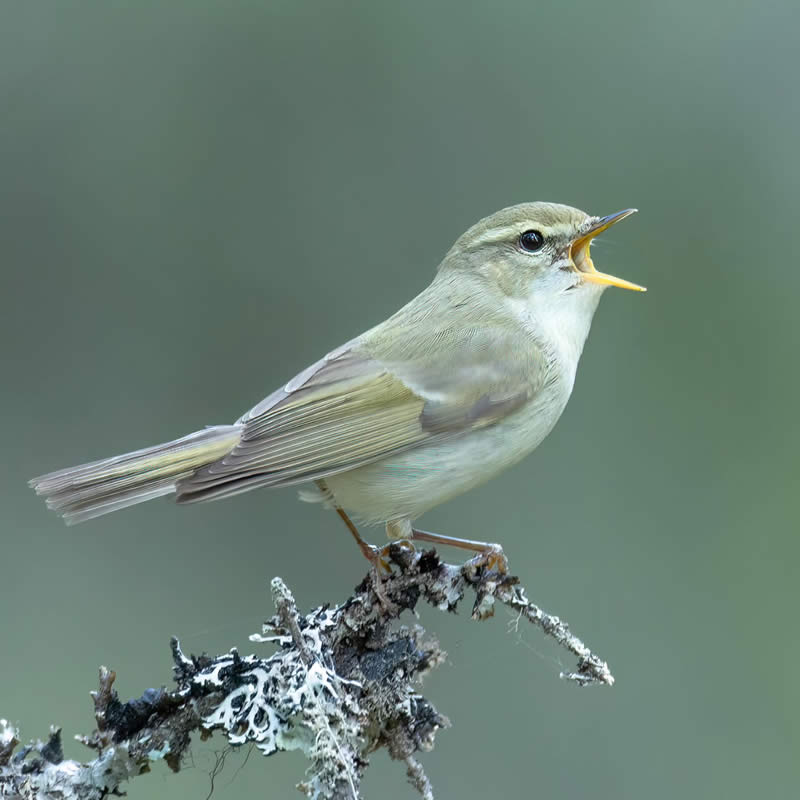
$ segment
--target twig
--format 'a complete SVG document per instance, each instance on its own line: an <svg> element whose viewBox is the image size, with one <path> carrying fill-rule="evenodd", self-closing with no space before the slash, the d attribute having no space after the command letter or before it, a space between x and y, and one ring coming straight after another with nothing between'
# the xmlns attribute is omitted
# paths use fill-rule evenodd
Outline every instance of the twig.
<svg viewBox="0 0 800 800"><path fill-rule="evenodd" d="M93 692L96 728L92 735L75 737L96 752L96 757L84 763L64 759L59 728L52 728L47 742L36 742L19 749L19 732L5 720L0 720L0 797L30 800L98 800L120 792L122 782L148 771L151 762L163 759L176 773L189 753L190 735L196 732L203 738L219 730L232 748L251 742L265 755L300 748L310 761L306 779L297 786L310 798L358 800L360 784L371 752L385 746L392 758L405 763L409 781L426 800L433 800L433 789L416 755L433 749L436 732L450 723L415 688L423 674L441 664L446 655L421 627L400 625L397 620L404 610L413 610L421 600L444 611L455 611L467 591L473 592L472 618L490 618L498 601L535 625L578 658L576 669L560 676L581 685L614 683L607 665L570 632L566 624L531 603L516 578L495 572L473 560L463 565L444 564L433 551L417 552L394 545L389 552L393 573L381 579L380 601L371 577L367 577L344 603L333 608L323 606L302 617L284 581L276 577L270 586L277 613L251 641L276 645L273 655L241 657L235 649L216 657L184 655L176 638L171 641L175 689L148 689L138 698L122 703L113 687L116 673L101 666L99 691Z"/></svg>

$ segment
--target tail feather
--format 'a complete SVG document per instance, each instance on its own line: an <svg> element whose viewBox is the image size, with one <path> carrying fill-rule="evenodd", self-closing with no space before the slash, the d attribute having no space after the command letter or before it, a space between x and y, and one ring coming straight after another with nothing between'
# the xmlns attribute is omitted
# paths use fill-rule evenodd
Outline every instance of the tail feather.
<svg viewBox="0 0 800 800"><path fill-rule="evenodd" d="M29 481L37 494L45 497L48 507L58 512L68 524L75 524L132 505L174 492L176 481L193 473L196 469L222 458L239 442L241 428L236 425L210 427L173 441L107 459L53 472Z"/></svg>

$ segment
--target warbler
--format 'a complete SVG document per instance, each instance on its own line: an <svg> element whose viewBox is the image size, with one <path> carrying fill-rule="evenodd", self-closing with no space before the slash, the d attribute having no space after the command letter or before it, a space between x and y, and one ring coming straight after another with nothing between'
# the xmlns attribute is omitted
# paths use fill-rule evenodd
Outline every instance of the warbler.
<svg viewBox="0 0 800 800"><path fill-rule="evenodd" d="M166 443L44 475L29 482L70 525L164 495L174 494L178 503L196 503L228 497L257 488L312 484L302 498L323 501L338 511L368 558L374 562L379 552L362 540L353 521L385 524L389 538L452 544L496 556L497 546L419 531L413 524L424 512L482 483L521 460L541 443L560 417L572 391L579 359L600 297L609 285L645 292L641 286L597 271L589 254L592 238L636 211L632 208L601 218L565 205L536 202L504 208L471 226L446 253L430 285L390 318L323 356L230 425L213 426Z"/></svg>

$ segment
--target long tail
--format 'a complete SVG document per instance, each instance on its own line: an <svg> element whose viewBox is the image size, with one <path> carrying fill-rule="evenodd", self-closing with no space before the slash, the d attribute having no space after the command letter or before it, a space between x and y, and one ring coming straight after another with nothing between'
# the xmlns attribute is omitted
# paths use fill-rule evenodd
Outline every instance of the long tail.
<svg viewBox="0 0 800 800"><path fill-rule="evenodd" d="M119 509L174 492L176 480L192 474L194 470L222 458L239 442L241 428L235 425L210 427L176 440L115 457L54 472L34 479L29 482L38 494L45 497L48 507L60 514L69 526Z"/></svg>

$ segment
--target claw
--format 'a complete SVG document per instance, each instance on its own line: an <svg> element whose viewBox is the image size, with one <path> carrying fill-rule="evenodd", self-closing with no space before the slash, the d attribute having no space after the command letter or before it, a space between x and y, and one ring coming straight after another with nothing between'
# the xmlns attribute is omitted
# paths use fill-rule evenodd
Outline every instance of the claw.
<svg viewBox="0 0 800 800"><path fill-rule="evenodd" d="M387 557L388 553L388 546L380 547L369 545L369 555L365 554L368 560L372 565L378 575L383 571L388 575L392 573L391 563Z"/></svg>
<svg viewBox="0 0 800 800"><path fill-rule="evenodd" d="M500 544L494 543L486 545L486 549L474 556L468 563L475 568L484 568L488 570L495 571L502 576L508 575L509 569L508 560Z"/></svg>

